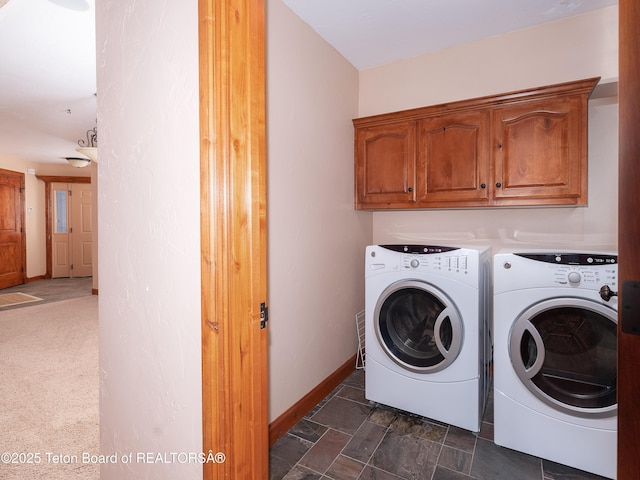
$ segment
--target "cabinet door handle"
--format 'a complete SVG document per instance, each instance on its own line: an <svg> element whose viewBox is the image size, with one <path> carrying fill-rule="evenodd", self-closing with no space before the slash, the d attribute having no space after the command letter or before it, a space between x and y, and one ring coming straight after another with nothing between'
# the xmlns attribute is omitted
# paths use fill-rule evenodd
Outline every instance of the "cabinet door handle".
<svg viewBox="0 0 640 480"><path fill-rule="evenodd" d="M408 192L412 192L413 190L413 188L412 187L408 187Z"/></svg>
<svg viewBox="0 0 640 480"><path fill-rule="evenodd" d="M484 183L483 183L480 185L482 189L485 189L486 188L486 184Z"/></svg>
<svg viewBox="0 0 640 480"><path fill-rule="evenodd" d="M501 188L502 184L499 182L496 183L496 188Z"/></svg>

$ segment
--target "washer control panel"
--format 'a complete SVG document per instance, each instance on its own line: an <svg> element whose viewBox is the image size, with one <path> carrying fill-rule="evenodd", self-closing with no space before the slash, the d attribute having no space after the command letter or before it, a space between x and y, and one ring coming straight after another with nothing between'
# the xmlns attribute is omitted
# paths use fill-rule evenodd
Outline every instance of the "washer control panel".
<svg viewBox="0 0 640 480"><path fill-rule="evenodd" d="M418 255L424 255L454 251L460 249L455 247L450 247L427 245L419 245L413 244L409 245L397 244L393 244L389 245L380 245L380 247L396 252L403 253Z"/></svg>
<svg viewBox="0 0 640 480"><path fill-rule="evenodd" d="M399 269L409 271L431 271L435 273L467 274L475 268L474 263L477 254L465 248L430 245L379 245L378 257L386 256L385 267L389 268L395 263ZM386 253L393 255L390 259ZM370 252L375 256L377 252Z"/></svg>
<svg viewBox="0 0 640 480"><path fill-rule="evenodd" d="M433 270L464 271L464 272L468 271L470 262L468 254L462 253L459 254L435 255L428 257L409 255L402 255L402 266L407 269L429 268Z"/></svg>

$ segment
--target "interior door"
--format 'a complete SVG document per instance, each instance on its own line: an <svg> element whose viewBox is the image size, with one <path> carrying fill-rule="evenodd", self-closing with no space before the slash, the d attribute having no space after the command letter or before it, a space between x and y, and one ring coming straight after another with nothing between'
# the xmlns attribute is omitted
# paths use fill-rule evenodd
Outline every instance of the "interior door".
<svg viewBox="0 0 640 480"><path fill-rule="evenodd" d="M92 276L93 269L92 248L92 223L93 213L91 184L73 183L53 183L51 188L52 220L51 250L52 254L52 278L63 277L67 278Z"/></svg>
<svg viewBox="0 0 640 480"><path fill-rule="evenodd" d="M25 249L23 224L24 220L23 206L24 202L24 174L0 169L0 289L24 283L25 273Z"/></svg>
<svg viewBox="0 0 640 480"><path fill-rule="evenodd" d="M625 306L640 301L638 293L625 294L625 285L634 285L626 282L640 281L640 249L637 242L640 237L640 196L637 191L640 180L640 110L638 104L640 97L640 30L638 26L640 19L640 3L636 0L619 0L619 208L618 219L619 279L622 290L619 301L621 306L618 335L618 476L618 480L637 480L640 476L640 458L637 440L640 436L640 336L624 332L626 318L640 318L639 312Z"/></svg>

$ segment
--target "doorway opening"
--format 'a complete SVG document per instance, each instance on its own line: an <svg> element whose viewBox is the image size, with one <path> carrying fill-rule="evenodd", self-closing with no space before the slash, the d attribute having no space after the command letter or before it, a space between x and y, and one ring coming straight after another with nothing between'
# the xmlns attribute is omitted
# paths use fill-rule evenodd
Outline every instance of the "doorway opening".
<svg viewBox="0 0 640 480"><path fill-rule="evenodd" d="M92 252L93 244L93 216L92 189L90 184L76 183L52 183L51 188L51 197L48 202L52 205L51 226L52 278L66 277L64 278L87 277L92 276L93 272Z"/></svg>

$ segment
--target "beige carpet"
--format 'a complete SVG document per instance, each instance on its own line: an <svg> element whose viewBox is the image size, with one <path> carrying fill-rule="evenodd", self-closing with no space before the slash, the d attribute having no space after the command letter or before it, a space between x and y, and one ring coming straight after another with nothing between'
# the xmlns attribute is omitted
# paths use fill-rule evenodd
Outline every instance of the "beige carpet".
<svg viewBox="0 0 640 480"><path fill-rule="evenodd" d="M38 301L42 300L42 298L37 297L27 294L20 292L15 292L17 293L0 294L0 307L4 307L11 306Z"/></svg>
<svg viewBox="0 0 640 480"><path fill-rule="evenodd" d="M97 296L86 297L4 311L0 311L0 480L25 479L99 479L99 466L90 462L83 462L83 454L99 454L98 365L98 345Z"/></svg>

